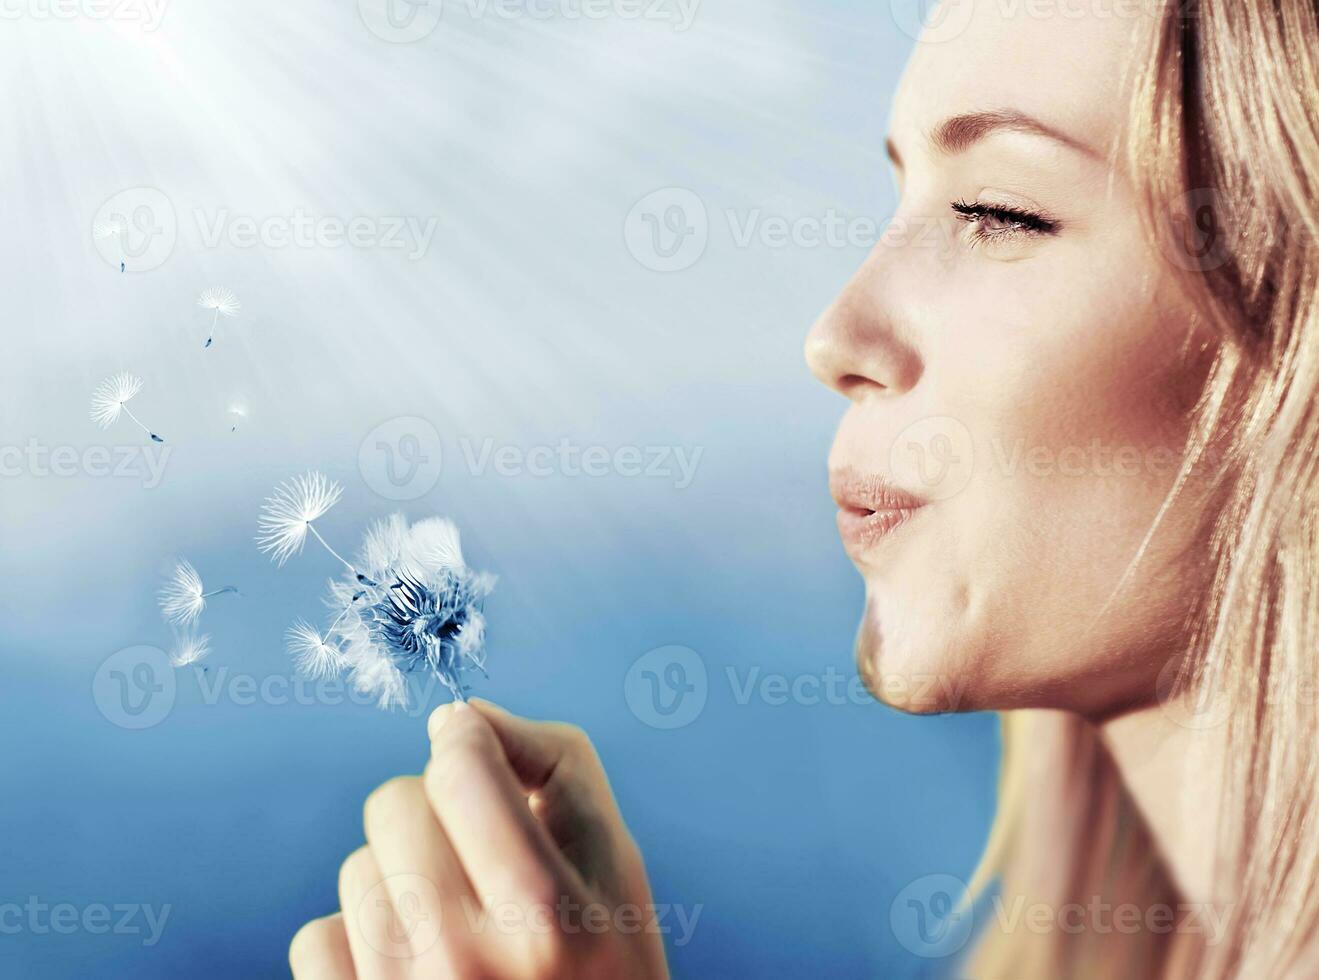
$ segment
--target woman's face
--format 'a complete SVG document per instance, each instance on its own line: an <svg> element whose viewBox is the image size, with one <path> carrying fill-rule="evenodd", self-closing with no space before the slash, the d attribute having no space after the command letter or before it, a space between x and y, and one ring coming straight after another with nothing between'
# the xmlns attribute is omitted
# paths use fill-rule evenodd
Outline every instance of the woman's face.
<svg viewBox="0 0 1319 980"><path fill-rule="evenodd" d="M1175 517L1165 522L1138 564L1134 561L1176 477L1190 409L1203 383L1206 342L1194 338L1168 263L1147 239L1133 185L1113 158L1131 95L1120 81L1151 22L1112 13L1123 5L1046 5L1052 16L1028 17L1039 5L979 3L960 33L919 43L894 102L890 143L901 199L888 234L810 332L806 356L815 375L850 401L829 459L845 547L866 582L866 607L858 638L858 665L875 695L894 706L918 712L1036 707L1065 708L1095 716L1153 699L1158 675L1179 635L1191 585L1184 576L1192 536Z"/></svg>

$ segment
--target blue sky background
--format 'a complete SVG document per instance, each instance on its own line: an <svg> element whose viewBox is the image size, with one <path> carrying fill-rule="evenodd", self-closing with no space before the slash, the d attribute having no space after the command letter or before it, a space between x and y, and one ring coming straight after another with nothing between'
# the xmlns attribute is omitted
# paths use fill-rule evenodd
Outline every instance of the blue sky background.
<svg viewBox="0 0 1319 980"><path fill-rule="evenodd" d="M0 903L170 907L161 936L25 927L0 932L0 972L9 977L282 977L287 940L304 920L334 910L337 863L361 841L360 802L375 784L425 763L424 711L386 713L319 693L292 699L282 633L297 616L316 618L333 559L311 548L278 570L252 544L258 506L276 483L314 466L344 483L344 500L318 526L344 551L376 516L449 514L462 526L468 561L502 576L488 607L490 679L474 689L522 713L578 722L593 735L649 865L658 901L701 908L690 942L669 949L677 977L942 976L948 961L918 956L889 913L930 875L969 876L989 824L997 746L991 717L908 718L859 699L777 698L775 684L854 676L850 647L863 592L837 541L823 464L842 401L812 382L800 356L804 331L869 250L865 243L776 239L773 222L882 221L894 204L881 144L891 94L912 42L888 3L702 0L688 25L610 16L595 20L449 2L413 41L381 38L378 4L180 0L58 19L33 0L0 25L0 73L8 138L0 141L0 264L6 284L0 387L2 621ZM244 594L213 599L201 621L214 645L205 673L183 668L128 729L111 672L171 643L154 594L177 556ZM651 650L678 645L704 702L667 730L633 664ZM88 421L88 397L101 378L128 368L146 382L131 408L168 440L156 457L126 418L104 433ZM243 303L208 351L199 291L230 286ZM559 463L558 446L603 459L598 476ZM301 216L321 231L300 243L279 236ZM93 234L118 213L129 226L118 238ZM131 473L101 475L96 446ZM332 225L356 220L356 243L337 241Z"/></svg>

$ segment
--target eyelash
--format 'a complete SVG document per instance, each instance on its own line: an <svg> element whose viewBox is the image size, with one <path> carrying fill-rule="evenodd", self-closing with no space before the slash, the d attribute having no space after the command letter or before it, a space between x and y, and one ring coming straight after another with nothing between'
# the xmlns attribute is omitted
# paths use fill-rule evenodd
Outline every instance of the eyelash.
<svg viewBox="0 0 1319 980"><path fill-rule="evenodd" d="M1024 235L1051 235L1057 233L1058 223L1039 212L961 200L949 204L958 219L972 226L970 243L972 247L981 243L994 243L1010 241ZM985 222L996 222L1006 227L991 229L985 227Z"/></svg>

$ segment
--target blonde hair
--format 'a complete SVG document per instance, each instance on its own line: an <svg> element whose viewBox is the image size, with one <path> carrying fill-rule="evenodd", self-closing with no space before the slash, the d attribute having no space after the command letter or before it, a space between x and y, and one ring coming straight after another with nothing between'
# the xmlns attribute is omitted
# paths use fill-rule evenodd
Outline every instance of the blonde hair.
<svg viewBox="0 0 1319 980"><path fill-rule="evenodd" d="M1136 68L1128 163L1145 199L1152 234L1166 244L1168 219L1190 221L1203 250L1178 256L1176 278L1203 324L1216 330L1221 340L1195 417L1182 477L1170 500L1192 479L1211 492L1203 523L1209 550L1208 585L1194 608L1178 688L1225 704L1227 753L1215 877L1234 887L1224 934L1212 945L1185 935L1048 932L1026 936L988 928L970 958L966 974L979 980L1083 978L1277 978L1319 971L1313 958L1319 930L1319 673L1319 192L1319 13L1314 0L1171 0ZM1029 710L1002 715L1003 749L999 811L972 891L997 878L1001 902L1019 897L1057 907L1102 896L1106 904L1175 908L1179 899L1148 831L1094 727L1076 716Z"/></svg>

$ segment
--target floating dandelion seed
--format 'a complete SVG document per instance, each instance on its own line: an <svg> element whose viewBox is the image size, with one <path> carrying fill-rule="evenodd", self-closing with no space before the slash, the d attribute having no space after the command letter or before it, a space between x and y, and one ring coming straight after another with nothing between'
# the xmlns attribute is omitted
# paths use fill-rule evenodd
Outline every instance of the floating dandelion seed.
<svg viewBox="0 0 1319 980"><path fill-rule="evenodd" d="M96 239L102 239L120 237L127 231L126 221L120 216L106 220L100 220L93 223L93 234Z"/></svg>
<svg viewBox="0 0 1319 980"><path fill-rule="evenodd" d="M122 216L118 215L110 219L95 221L93 225L93 238L98 239L117 238L121 255L120 268L121 273L125 271L125 264L122 257L123 253L123 237L127 232L127 222Z"/></svg>
<svg viewBox="0 0 1319 980"><path fill-rule="evenodd" d="M197 301L198 306L213 311L213 316L210 333L203 347L208 348L212 345L219 316L223 315L229 318L235 317L241 309L241 305L235 293L230 289L223 287L211 287L202 292Z"/></svg>
<svg viewBox="0 0 1319 980"><path fill-rule="evenodd" d="M247 418L249 413L245 404L240 402L231 403L227 411L228 416L232 419L231 432L236 432L239 422Z"/></svg>
<svg viewBox="0 0 1319 980"><path fill-rule="evenodd" d="M200 661L210 653L210 636L206 634L199 635L191 632L183 632L176 635L174 647L170 655L170 663L176 667L185 667Z"/></svg>
<svg viewBox="0 0 1319 980"><path fill-rule="evenodd" d="M333 676L343 665L343 658L338 648L330 644L321 633L305 621L299 620L287 632L288 647L299 671L313 678L327 678Z"/></svg>
<svg viewBox="0 0 1319 980"><path fill-rule="evenodd" d="M164 439L151 430L138 419L127 406L127 402L139 393L143 385L142 380L130 372L124 371L101 382L92 394L90 418L103 429L107 429L117 421L121 413L127 414L131 420L146 432L154 442L163 443Z"/></svg>
<svg viewBox="0 0 1319 980"><path fill-rule="evenodd" d="M202 580L193 565L186 560L181 560L159 594L159 604L165 621L179 627L187 627L194 624L203 610L207 599L224 594L238 594L237 588L229 586L205 592Z"/></svg>
<svg viewBox="0 0 1319 980"><path fill-rule="evenodd" d="M472 571L463 561L458 530L449 519L430 518L411 525L397 513L371 527L365 536L359 564L365 575L350 566L351 574L331 583L330 604L339 614L324 636L300 623L290 633L291 646L301 665L323 672L346 669L356 690L375 698L381 707L405 706L408 700L406 674L429 671L448 688L456 700L467 700L461 674L474 669L484 673L485 621L482 606L497 581L492 574Z"/></svg>
<svg viewBox="0 0 1319 980"><path fill-rule="evenodd" d="M301 551L308 531L337 559L352 571L353 566L331 547L313 526L313 522L321 517L337 503L342 494L342 487L319 472L311 471L278 486L273 494L264 502L258 520L258 535L256 540L261 551L271 553L272 558L280 567L291 557Z"/></svg>

